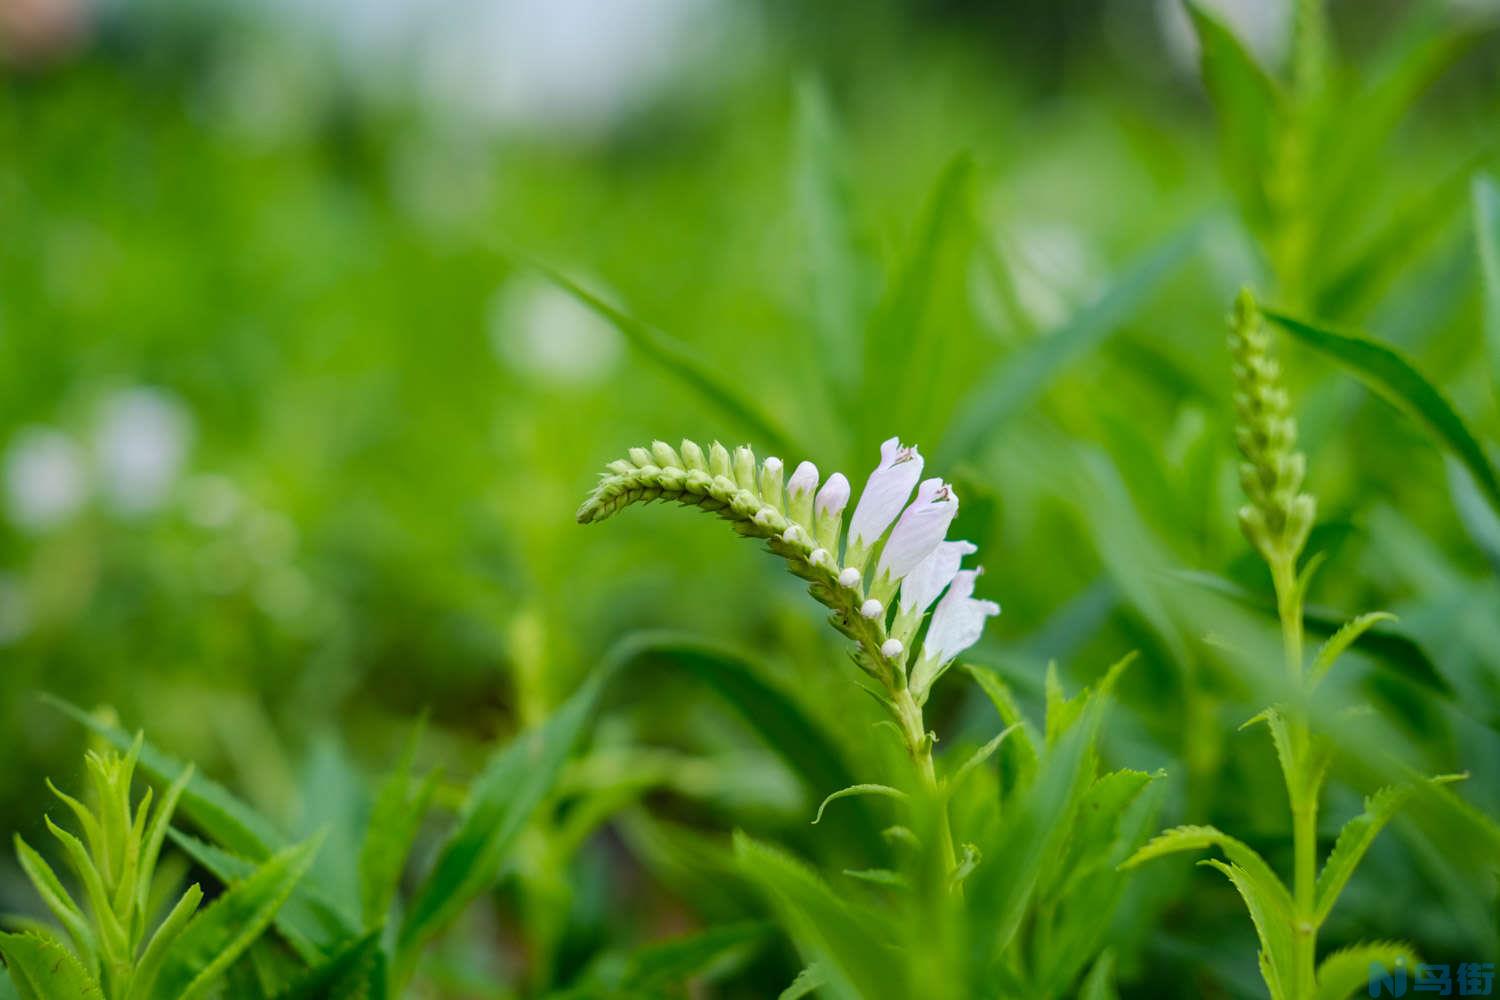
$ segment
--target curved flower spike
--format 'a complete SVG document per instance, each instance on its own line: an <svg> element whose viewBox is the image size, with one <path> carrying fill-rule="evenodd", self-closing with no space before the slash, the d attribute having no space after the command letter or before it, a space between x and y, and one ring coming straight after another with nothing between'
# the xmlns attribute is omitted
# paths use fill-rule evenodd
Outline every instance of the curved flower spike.
<svg viewBox="0 0 1500 1000"><path fill-rule="evenodd" d="M975 582L981 570L959 571L933 614L918 663L912 671L910 686L918 705L924 702L932 685L958 655L978 641L988 618L999 614L1001 609L996 602L972 598Z"/></svg>
<svg viewBox="0 0 1500 1000"><path fill-rule="evenodd" d="M887 599L895 590L897 584L933 553L944 538L958 510L959 502L956 492L939 478L932 478L923 482L918 489L916 500L901 514L880 555L875 576L876 584L875 596Z"/></svg>
<svg viewBox="0 0 1500 1000"><path fill-rule="evenodd" d="M869 477L851 518L849 532L849 550L845 562L862 570L871 550L900 513L921 477L923 459L916 447L903 446L896 436L881 444L881 462Z"/></svg>

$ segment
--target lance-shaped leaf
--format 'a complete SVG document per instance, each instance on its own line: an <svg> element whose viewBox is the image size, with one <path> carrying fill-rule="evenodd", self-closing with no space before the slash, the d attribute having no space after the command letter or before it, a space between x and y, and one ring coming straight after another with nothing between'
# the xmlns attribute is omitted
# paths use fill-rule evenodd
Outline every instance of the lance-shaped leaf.
<svg viewBox="0 0 1500 1000"><path fill-rule="evenodd" d="M1314 685L1323 678L1341 656L1366 632L1372 627L1382 622L1392 622L1396 620L1396 616L1387 612L1370 612L1354 618L1342 627L1322 645L1315 657L1310 670L1310 680Z"/></svg>
<svg viewBox="0 0 1500 1000"><path fill-rule="evenodd" d="M813 963L802 969L788 987L782 991L777 1000L801 1000L812 995L826 984L826 978L817 963Z"/></svg>
<svg viewBox="0 0 1500 1000"><path fill-rule="evenodd" d="M1211 826L1199 825L1184 825L1164 831L1133 854L1121 867L1127 869L1137 867L1147 861L1167 855L1216 847L1234 864L1245 872L1260 894L1265 896L1268 909L1287 914L1288 918L1294 909L1291 896L1263 858L1247 845Z"/></svg>
<svg viewBox="0 0 1500 1000"><path fill-rule="evenodd" d="M875 914L857 909L845 902L808 868L781 851L736 832L735 850L743 876L765 892L804 959L816 962L824 973L828 995L845 1000L904 1000L912 995L904 966L891 946L895 929L885 925Z"/></svg>
<svg viewBox="0 0 1500 1000"><path fill-rule="evenodd" d="M1274 1000L1292 1000L1295 983L1295 967L1293 954L1292 913L1279 908L1267 886L1240 866L1215 859L1208 859L1201 863L1221 871L1232 883L1245 903L1261 945L1260 964L1262 975Z"/></svg>
<svg viewBox="0 0 1500 1000"><path fill-rule="evenodd" d="M4 958L9 971L10 983L21 1000L104 1000L104 995L99 985L66 946L54 938L37 933L0 933L0 953Z"/></svg>
<svg viewBox="0 0 1500 1000"><path fill-rule="evenodd" d="M384 959L378 931L373 931L350 942L341 950L307 971L287 987L276 994L275 1000L384 1000L386 993Z"/></svg>
<svg viewBox="0 0 1500 1000"><path fill-rule="evenodd" d="M438 783L439 771L433 770L419 780L411 775L421 726L412 734L397 766L381 785L372 808L367 830L358 861L362 922L368 930L384 924L396 894L401 876L414 840L426 815Z"/></svg>
<svg viewBox="0 0 1500 1000"><path fill-rule="evenodd" d="M1474 478L1490 504L1500 511L1500 479L1484 450L1452 405L1413 365L1392 348L1361 335L1341 332L1270 310L1264 310L1264 314L1301 342L1331 358L1354 374L1368 386L1416 421L1442 446L1450 451Z"/></svg>
<svg viewBox="0 0 1500 1000"><path fill-rule="evenodd" d="M398 984L406 979L422 946L454 920L475 897L488 890L497 878L509 852L538 807L550 793L567 758L591 716L607 674L596 672L564 705L536 730L521 734L494 756L470 788L469 798L456 828L449 834L430 871L412 901L400 931L396 964Z"/></svg>
<svg viewBox="0 0 1500 1000"><path fill-rule="evenodd" d="M63 926L75 944L75 950L82 962L89 963L95 959L96 945L90 924L82 910L73 899L46 860L17 834L15 843L19 864L49 909Z"/></svg>
<svg viewBox="0 0 1500 1000"><path fill-rule="evenodd" d="M1320 964L1316 972L1317 1000L1348 1000L1355 996L1366 996L1375 988L1372 984L1372 967L1378 966L1387 970L1394 970L1403 959L1408 968L1414 969L1417 961L1414 949L1401 942L1378 941L1357 944L1331 953Z"/></svg>
<svg viewBox="0 0 1500 1000"><path fill-rule="evenodd" d="M1364 811L1347 822L1340 832L1334 847L1317 881L1315 919L1320 924L1325 920L1360 861L1376 837L1397 811L1411 796L1414 790L1410 785L1384 787L1366 799Z"/></svg>
<svg viewBox="0 0 1500 1000"><path fill-rule="evenodd" d="M244 880L233 885L208 908L197 913L168 951L150 994L152 1000L189 1000L206 995L228 968L263 933L309 867L321 841L315 838L275 854Z"/></svg>

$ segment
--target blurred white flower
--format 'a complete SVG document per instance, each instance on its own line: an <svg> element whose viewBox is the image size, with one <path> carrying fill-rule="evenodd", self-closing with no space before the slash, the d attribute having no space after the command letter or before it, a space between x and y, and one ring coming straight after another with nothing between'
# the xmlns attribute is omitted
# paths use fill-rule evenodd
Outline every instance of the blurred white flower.
<svg viewBox="0 0 1500 1000"><path fill-rule="evenodd" d="M146 513L159 507L174 487L185 461L192 432L192 422L183 406L164 392L146 387L136 387L114 393L101 404L93 444L101 491L109 504L120 514L131 515Z"/></svg>
<svg viewBox="0 0 1500 1000"><path fill-rule="evenodd" d="M9 516L14 524L25 530L37 532L46 530L72 517L87 499L89 488L86 457L82 449L70 436L55 428L38 426L22 430L12 439L4 460L4 485Z"/></svg>
<svg viewBox="0 0 1500 1000"><path fill-rule="evenodd" d="M22 581L13 574L0 573L0 646L10 645L24 637L31 628L31 611L29 598Z"/></svg>
<svg viewBox="0 0 1500 1000"><path fill-rule="evenodd" d="M522 275L509 280L492 299L489 315L490 342L498 357L520 374L561 384L582 386L595 383L608 376L617 365L623 350L619 335L612 326L558 287L537 277Z"/></svg>

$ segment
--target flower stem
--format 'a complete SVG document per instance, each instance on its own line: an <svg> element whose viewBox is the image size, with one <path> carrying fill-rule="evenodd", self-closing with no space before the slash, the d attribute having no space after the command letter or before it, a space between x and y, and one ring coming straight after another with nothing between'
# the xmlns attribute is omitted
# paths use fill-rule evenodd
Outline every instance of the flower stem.
<svg viewBox="0 0 1500 1000"><path fill-rule="evenodd" d="M947 808L937 777L932 752L932 740L926 730L921 707L917 705L908 688L903 686L891 693L899 717L902 733L928 797L937 809L938 834L947 874L951 874L957 868L957 860Z"/></svg>
<svg viewBox="0 0 1500 1000"><path fill-rule="evenodd" d="M1294 560L1290 556L1271 563L1287 669L1295 691L1296 702L1287 716L1290 763L1286 777L1288 797L1293 821L1294 878L1293 883L1294 916L1293 935L1294 983L1292 993L1294 1000L1312 997L1315 988L1316 946L1317 929L1314 919L1316 902L1318 783L1313 771L1312 738L1306 712L1303 654L1303 600Z"/></svg>

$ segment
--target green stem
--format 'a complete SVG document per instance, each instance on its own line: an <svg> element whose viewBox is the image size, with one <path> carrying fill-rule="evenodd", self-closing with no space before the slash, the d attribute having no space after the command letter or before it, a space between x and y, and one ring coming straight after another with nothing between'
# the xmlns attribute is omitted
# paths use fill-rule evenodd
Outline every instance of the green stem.
<svg viewBox="0 0 1500 1000"><path fill-rule="evenodd" d="M938 835L947 873L951 874L957 868L957 860L947 808L936 774L932 753L932 742L926 731L922 710L912 697L909 689L903 686L891 693L904 738L928 797L937 806Z"/></svg>
<svg viewBox="0 0 1500 1000"><path fill-rule="evenodd" d="M1304 700L1303 627L1302 591L1292 557L1273 562L1272 568L1287 669L1295 691L1296 702L1288 713L1290 772L1287 776L1288 798L1293 820L1294 875L1293 892L1295 908L1293 932L1294 954L1293 1000L1312 1000L1315 990L1316 946L1317 929L1314 918L1316 904L1318 791L1312 772L1312 742Z"/></svg>

